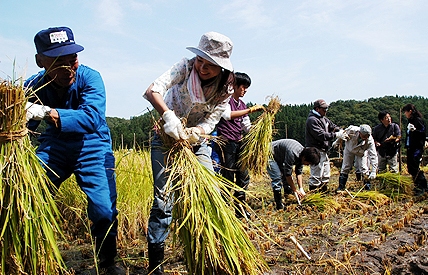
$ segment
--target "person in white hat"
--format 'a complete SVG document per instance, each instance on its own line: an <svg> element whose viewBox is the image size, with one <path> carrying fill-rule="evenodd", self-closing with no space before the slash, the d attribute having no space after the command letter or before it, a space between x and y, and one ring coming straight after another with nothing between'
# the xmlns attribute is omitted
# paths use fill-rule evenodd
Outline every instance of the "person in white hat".
<svg viewBox="0 0 428 275"><path fill-rule="evenodd" d="M194 151L200 163L210 170L214 171L212 163L208 143L200 135L211 133L220 119L228 103L233 90L234 77L232 64L230 58L233 47L232 41L226 36L216 32L209 32L202 35L198 47L188 47L186 48L197 55L190 59L184 58L154 81L142 95L153 105L164 121L163 131L176 140L185 139L193 145ZM173 202L168 201L164 193L167 188L166 183L168 177L165 173L165 150L159 134L155 132L152 143L151 150L152 168L154 179L154 199L149 220L148 233L147 237L148 241L149 271L153 274L163 274L162 263L164 259L164 244L172 218L172 210ZM187 118L186 125L182 125L180 118Z"/></svg>
<svg viewBox="0 0 428 275"><path fill-rule="evenodd" d="M359 126L350 126L344 130L347 135L345 139L345 145L343 153L343 160L339 180L339 185L336 191L339 192L345 190L349 172L354 164L354 159L356 167L359 167L364 179L364 188L369 191L371 187L370 180L375 179L378 166L378 158L374 140L371 134L371 127L365 123Z"/></svg>

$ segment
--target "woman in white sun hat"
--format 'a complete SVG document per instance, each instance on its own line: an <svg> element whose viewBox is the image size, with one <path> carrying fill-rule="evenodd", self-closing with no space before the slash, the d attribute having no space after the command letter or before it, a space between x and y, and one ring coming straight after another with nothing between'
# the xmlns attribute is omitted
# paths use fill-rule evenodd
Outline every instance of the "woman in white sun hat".
<svg viewBox="0 0 428 275"><path fill-rule="evenodd" d="M209 134L213 131L227 105L233 90L234 77L232 64L230 58L233 47L232 41L228 37L216 32L209 32L202 35L198 47L188 47L186 48L197 55L190 59L184 58L174 65L151 84L143 95L153 106L161 116L164 122L163 129L165 133L177 140L186 139L193 145L193 149L200 163L209 169L213 170L212 162L208 145L200 135ZM154 274L163 274L162 265L164 258L164 242L169 232L168 228L172 219L172 203L165 195L167 176L165 172L165 150L159 135L155 132L151 148L151 158L154 181L154 199L149 220L148 233L147 237L148 241L149 269ZM187 118L187 124L183 126L180 118Z"/></svg>

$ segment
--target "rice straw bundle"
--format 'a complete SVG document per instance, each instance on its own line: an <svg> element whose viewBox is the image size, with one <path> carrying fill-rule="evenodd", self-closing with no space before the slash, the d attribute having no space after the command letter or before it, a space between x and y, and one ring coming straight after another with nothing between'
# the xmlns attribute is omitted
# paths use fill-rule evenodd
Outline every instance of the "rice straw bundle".
<svg viewBox="0 0 428 275"><path fill-rule="evenodd" d="M243 150L240 155L239 165L243 169L248 169L251 174L256 177L263 176L266 172L266 168L268 164L268 160L272 157L271 144L274 131L273 126L276 114L281 107L279 97L271 97L270 101L264 113L259 116L252 126L248 134L245 135L242 139Z"/></svg>
<svg viewBox="0 0 428 275"><path fill-rule="evenodd" d="M413 192L413 183L412 178L408 176L404 176L397 173L385 172L387 173L382 173L378 174L376 179L379 183L377 187L380 192L392 198L396 198L412 196Z"/></svg>
<svg viewBox="0 0 428 275"><path fill-rule="evenodd" d="M0 143L1 147L0 160L1 177L0 194L0 218L1 274L55 274L66 273L65 266L56 242L56 237L62 234L59 226L55 219L59 214L48 185L51 184L38 160L27 134L25 105L27 101L22 83L18 85L13 81L0 80Z"/></svg>
<svg viewBox="0 0 428 275"><path fill-rule="evenodd" d="M168 190L170 196L174 196L175 200L173 211L174 222L173 226L174 236L178 236L185 249L184 255L189 274L242 274L259 275L268 270L268 266L249 238L240 221L236 218L234 213L225 202L233 200L231 194L228 190L232 188L231 183L217 174L206 169L198 160L187 141L177 141L169 151L167 162L167 168L169 173L168 184L172 188Z"/></svg>
<svg viewBox="0 0 428 275"><path fill-rule="evenodd" d="M391 200L389 197L377 191L366 191L362 192L352 192L351 194L356 198L368 200L370 201L377 206L380 206L388 204Z"/></svg>
<svg viewBox="0 0 428 275"><path fill-rule="evenodd" d="M326 197L326 196L321 193L311 193L313 194L309 194L302 199L301 204L304 205L314 206L321 211L327 210L335 210L340 209L340 205L338 202L331 198Z"/></svg>

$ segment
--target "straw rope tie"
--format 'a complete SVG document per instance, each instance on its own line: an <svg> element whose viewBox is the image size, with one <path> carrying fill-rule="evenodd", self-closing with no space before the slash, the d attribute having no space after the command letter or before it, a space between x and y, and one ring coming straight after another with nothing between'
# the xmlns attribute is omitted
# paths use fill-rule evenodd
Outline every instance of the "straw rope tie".
<svg viewBox="0 0 428 275"><path fill-rule="evenodd" d="M13 131L5 133L0 133L0 144L4 144L9 142L21 139L27 135L28 131L27 127L22 129L17 131Z"/></svg>

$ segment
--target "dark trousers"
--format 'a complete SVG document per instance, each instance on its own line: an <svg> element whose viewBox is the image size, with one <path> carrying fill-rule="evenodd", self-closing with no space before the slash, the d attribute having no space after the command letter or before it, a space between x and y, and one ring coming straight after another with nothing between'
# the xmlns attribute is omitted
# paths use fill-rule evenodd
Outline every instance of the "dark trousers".
<svg viewBox="0 0 428 275"><path fill-rule="evenodd" d="M241 170L238 164L240 154L242 150L241 142L229 141L222 145L219 153L222 167L220 171L222 176L234 183L238 186L246 190L248 186L250 180L249 173L247 169ZM238 191L233 195L238 199L245 200L245 191Z"/></svg>
<svg viewBox="0 0 428 275"><path fill-rule="evenodd" d="M420 162L422 155L423 150L407 150L407 168L410 175L411 173L414 183L415 187L426 189L427 187L427 181L424 175L423 171L420 170Z"/></svg>

